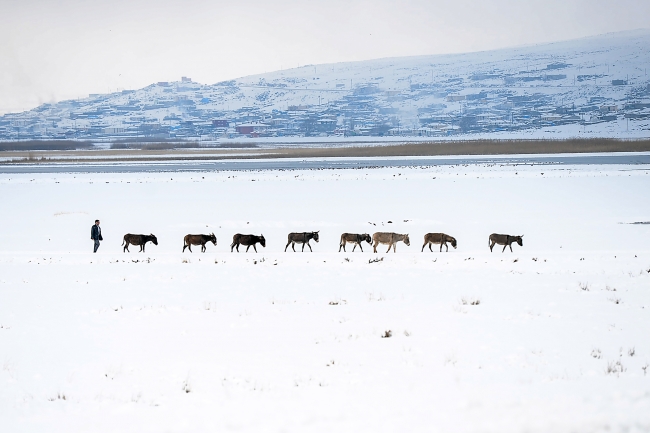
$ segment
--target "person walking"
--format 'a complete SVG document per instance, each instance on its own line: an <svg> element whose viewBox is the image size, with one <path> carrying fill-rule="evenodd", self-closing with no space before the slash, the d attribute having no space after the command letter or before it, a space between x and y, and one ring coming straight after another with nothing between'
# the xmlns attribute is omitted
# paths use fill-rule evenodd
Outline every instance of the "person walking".
<svg viewBox="0 0 650 433"><path fill-rule="evenodd" d="M103 239L101 232L100 224L100 220L95 220L95 224L92 226L91 231L91 238L94 242L94 253L96 253L100 245L100 241L104 240Z"/></svg>

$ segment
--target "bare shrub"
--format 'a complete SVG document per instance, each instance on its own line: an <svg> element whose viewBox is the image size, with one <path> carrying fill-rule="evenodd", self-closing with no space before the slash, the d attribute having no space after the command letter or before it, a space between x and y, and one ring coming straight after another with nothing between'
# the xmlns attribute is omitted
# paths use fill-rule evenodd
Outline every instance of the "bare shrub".
<svg viewBox="0 0 650 433"><path fill-rule="evenodd" d="M56 397L54 397L48 398L48 401L64 400L64 401L68 399L64 393L57 393Z"/></svg>
<svg viewBox="0 0 650 433"><path fill-rule="evenodd" d="M345 300L334 300L336 301L331 301L327 304L330 305L342 305L347 304L347 301Z"/></svg>
<svg viewBox="0 0 650 433"><path fill-rule="evenodd" d="M404 335L407 337L411 336L411 332L407 330L404 330Z"/></svg>
<svg viewBox="0 0 650 433"><path fill-rule="evenodd" d="M613 287L610 287L608 284L605 288L605 290L610 291L617 291L617 289Z"/></svg>
<svg viewBox="0 0 650 433"><path fill-rule="evenodd" d="M618 376L619 374L624 372L627 370L622 364L620 360L616 360L618 361L612 361L608 362L606 370L606 374L614 374Z"/></svg>
<svg viewBox="0 0 650 433"><path fill-rule="evenodd" d="M580 282L579 284L579 288L583 291L588 291L590 290L589 283L587 282Z"/></svg>
<svg viewBox="0 0 650 433"><path fill-rule="evenodd" d="M391 338L392 336L392 331L390 330L386 330L384 334L380 337L383 338Z"/></svg>
<svg viewBox="0 0 650 433"><path fill-rule="evenodd" d="M636 352L635 351L635 347L633 347L628 349L628 356L632 357L634 356Z"/></svg>
<svg viewBox="0 0 650 433"><path fill-rule="evenodd" d="M375 263L382 262L384 258L382 256L381 258L369 259L368 263L370 264Z"/></svg>
<svg viewBox="0 0 650 433"><path fill-rule="evenodd" d="M480 305L481 301L479 298L467 298L463 297L459 301L461 305Z"/></svg>
<svg viewBox="0 0 650 433"><path fill-rule="evenodd" d="M591 356L596 359L600 359L601 357L601 353L600 349L596 348L594 348L591 352Z"/></svg>
<svg viewBox="0 0 650 433"><path fill-rule="evenodd" d="M644 376L646 375L647 371L647 369L650 365L646 362L647 363L643 366L642 367L643 373L644 371Z"/></svg>
<svg viewBox="0 0 650 433"><path fill-rule="evenodd" d="M622 303L621 299L616 297L614 298L608 298L608 300L616 304L618 304Z"/></svg>
<svg viewBox="0 0 650 433"><path fill-rule="evenodd" d="M182 259L182 263L186 264L190 262L189 261L188 259Z"/></svg>

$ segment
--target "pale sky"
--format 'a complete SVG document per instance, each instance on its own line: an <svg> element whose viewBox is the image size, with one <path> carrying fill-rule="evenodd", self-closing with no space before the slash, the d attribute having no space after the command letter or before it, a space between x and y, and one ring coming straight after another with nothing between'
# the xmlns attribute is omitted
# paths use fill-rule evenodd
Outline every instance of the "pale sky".
<svg viewBox="0 0 650 433"><path fill-rule="evenodd" d="M239 0L235 1L203 0L113 0L109 1L77 0L0 0L0 114L31 109L41 104L123 89L137 89L158 81L175 81L186 75L199 82L209 84L238 77L304 65L403 56L469 52L564 40L612 32L650 27L650 0L383 0L367 1L349 0L307 1Z"/></svg>

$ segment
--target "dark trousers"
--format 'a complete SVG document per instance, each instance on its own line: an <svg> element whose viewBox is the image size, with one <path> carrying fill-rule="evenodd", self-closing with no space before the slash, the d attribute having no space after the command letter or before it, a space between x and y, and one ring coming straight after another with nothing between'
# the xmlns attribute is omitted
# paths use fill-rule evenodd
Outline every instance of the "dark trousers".
<svg viewBox="0 0 650 433"><path fill-rule="evenodd" d="M96 253L100 245L100 241L98 240L94 240L94 253Z"/></svg>

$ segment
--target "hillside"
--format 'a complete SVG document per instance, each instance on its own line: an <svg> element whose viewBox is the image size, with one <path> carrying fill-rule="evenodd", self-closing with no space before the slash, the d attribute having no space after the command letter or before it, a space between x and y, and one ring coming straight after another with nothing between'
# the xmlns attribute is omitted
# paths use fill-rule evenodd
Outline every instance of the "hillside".
<svg viewBox="0 0 650 433"><path fill-rule="evenodd" d="M534 138L591 137L638 138L650 136L650 81L646 69L650 61L650 30L639 30L550 44L465 54L392 58L358 62L304 66L207 85L194 82L188 78L175 82L158 82L142 89L91 95L86 98L43 105L26 112L0 116L0 140L47 139L67 138L109 141L124 139L184 139L212 141L253 137L280 137L288 141L310 137L344 136L445 137L456 136L480 138L521 137Z"/></svg>

